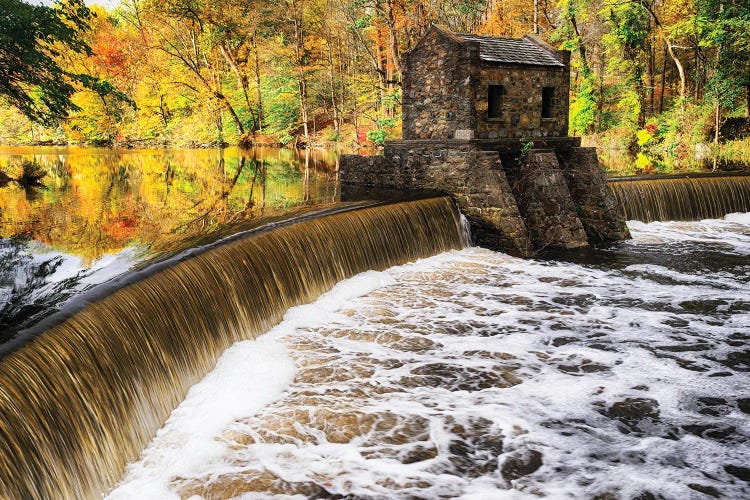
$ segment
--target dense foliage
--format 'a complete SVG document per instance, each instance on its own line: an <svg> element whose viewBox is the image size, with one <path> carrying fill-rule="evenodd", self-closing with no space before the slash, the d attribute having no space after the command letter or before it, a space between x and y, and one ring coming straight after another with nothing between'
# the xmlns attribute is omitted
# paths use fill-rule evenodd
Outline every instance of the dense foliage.
<svg viewBox="0 0 750 500"><path fill-rule="evenodd" d="M101 86L116 88L137 105L103 96L79 77L59 81L75 87L71 106L50 101L52 116L70 112L61 128L41 130L8 108L0 110L0 125L7 139L114 143L197 144L269 142L289 144L379 141L399 134L401 59L433 22L460 31L512 37L535 31L550 42L573 52L571 132L594 138L601 145L638 151L641 168L665 168L691 160L696 143L717 139L711 128L728 116L750 114L750 2L743 0L386 0L174 0L127 0L109 12L94 5L92 18L76 0L69 0L50 9L26 6L26 10L54 17L71 31L52 39L39 32L14 33L3 28L3 66L8 67L8 43L31 47L30 37L38 39L39 51L67 75L90 75ZM4 87L10 103L31 117L29 105L44 101L45 94L71 95L68 88L56 90L49 78L36 80L24 74L20 79L32 101L19 101ZM18 10L18 0L0 0L3 9ZM64 17L77 4L77 17Z"/></svg>
<svg viewBox="0 0 750 500"><path fill-rule="evenodd" d="M90 54L90 49L82 38L91 14L81 0L68 0L59 3L53 8L25 3L19 0L0 0L0 89L0 94L30 119L48 124L65 117L69 111L76 108L69 99L75 91L73 81L78 75L71 74L63 69L62 51L67 50L78 53Z"/></svg>
<svg viewBox="0 0 750 500"><path fill-rule="evenodd" d="M85 38L93 13L84 5L83 0L57 0L53 7L27 4L19 0L0 0L0 93L2 97L30 120L49 126L57 124L72 112L81 110L71 99L78 89L87 89L104 99L108 96L132 104L126 96L115 89L110 83L92 76L85 71L77 72L75 66L69 63L70 58L92 56L92 51Z"/></svg>

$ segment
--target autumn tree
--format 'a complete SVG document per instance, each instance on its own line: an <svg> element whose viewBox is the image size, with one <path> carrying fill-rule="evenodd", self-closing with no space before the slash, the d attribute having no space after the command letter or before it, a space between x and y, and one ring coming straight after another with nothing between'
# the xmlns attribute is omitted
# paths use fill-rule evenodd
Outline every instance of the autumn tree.
<svg viewBox="0 0 750 500"><path fill-rule="evenodd" d="M98 82L86 75L73 73L62 67L57 57L62 49L67 49L77 53L90 54L91 50L82 37L88 29L91 13L81 0L57 0L53 6L33 5L17 0L0 0L0 87L0 94L12 105L19 109L24 115L37 122L51 125L66 117L69 111L77 109L71 98L76 89L76 84L95 86Z"/></svg>

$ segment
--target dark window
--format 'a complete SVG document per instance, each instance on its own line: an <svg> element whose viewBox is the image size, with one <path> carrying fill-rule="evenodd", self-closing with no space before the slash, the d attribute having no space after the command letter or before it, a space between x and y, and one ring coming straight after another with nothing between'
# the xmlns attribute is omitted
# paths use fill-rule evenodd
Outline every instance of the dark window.
<svg viewBox="0 0 750 500"><path fill-rule="evenodd" d="M501 118L502 114L502 101L504 90L503 85L488 85L488 108L487 117L490 119Z"/></svg>
<svg viewBox="0 0 750 500"><path fill-rule="evenodd" d="M544 87L542 90L542 118L552 118L554 91L555 89L551 87Z"/></svg>

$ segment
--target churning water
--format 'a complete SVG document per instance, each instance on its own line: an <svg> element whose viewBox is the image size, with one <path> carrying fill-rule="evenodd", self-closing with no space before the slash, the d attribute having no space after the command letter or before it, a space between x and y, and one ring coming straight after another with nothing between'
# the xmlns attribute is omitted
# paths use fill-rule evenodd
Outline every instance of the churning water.
<svg viewBox="0 0 750 500"><path fill-rule="evenodd" d="M734 214L724 220L629 224L634 240L565 262L519 259L477 248L452 251L381 272L370 271L343 282L312 304L288 310L283 322L258 340L237 343L223 354L214 370L191 390L135 464L131 464L111 498L210 498L284 496L291 498L582 498L619 499L750 498L750 260L750 214Z"/></svg>
<svg viewBox="0 0 750 500"><path fill-rule="evenodd" d="M256 337L279 322L288 308L310 302L340 281L370 269L383 269L464 246L458 211L450 198L442 197L341 211L324 217L311 218L256 233L210 249L117 290L42 333L0 360L0 495L12 498L95 498L116 483L128 461L134 460L191 387L215 366L217 358L235 342Z"/></svg>

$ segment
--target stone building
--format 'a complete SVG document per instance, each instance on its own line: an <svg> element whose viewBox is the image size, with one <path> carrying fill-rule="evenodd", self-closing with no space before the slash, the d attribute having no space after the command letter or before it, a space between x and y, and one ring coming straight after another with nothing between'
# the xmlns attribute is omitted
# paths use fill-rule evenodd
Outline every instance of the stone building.
<svg viewBox="0 0 750 500"><path fill-rule="evenodd" d="M404 191L437 190L450 194L470 223L474 244L522 256L530 256L549 249L573 249L630 238L627 227L600 167L595 148L580 148L580 138L568 137L569 85L569 51L557 51L534 36L512 39L453 33L445 28L433 25L412 51L404 56L402 90L403 140L386 142L383 154L371 156L343 155L340 160L340 178L343 186L395 189Z"/></svg>
<svg viewBox="0 0 750 500"><path fill-rule="evenodd" d="M537 37L531 36L515 39L453 33L445 28L433 25L412 51L405 55L403 63L402 107L404 139L439 139L470 138L487 139L510 138L567 137L570 76L569 51L558 51Z"/></svg>

